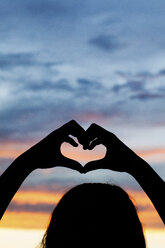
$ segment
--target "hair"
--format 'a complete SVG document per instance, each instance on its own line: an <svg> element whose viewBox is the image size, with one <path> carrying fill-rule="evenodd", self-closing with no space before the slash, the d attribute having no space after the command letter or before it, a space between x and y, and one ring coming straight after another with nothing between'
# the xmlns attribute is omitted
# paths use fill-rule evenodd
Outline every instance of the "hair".
<svg viewBox="0 0 165 248"><path fill-rule="evenodd" d="M138 217L136 209L126 192L118 186L99 183L84 183L73 188L64 195L54 210L49 224L42 241L42 248L69 247L113 247L142 248L146 247L142 226Z"/></svg>

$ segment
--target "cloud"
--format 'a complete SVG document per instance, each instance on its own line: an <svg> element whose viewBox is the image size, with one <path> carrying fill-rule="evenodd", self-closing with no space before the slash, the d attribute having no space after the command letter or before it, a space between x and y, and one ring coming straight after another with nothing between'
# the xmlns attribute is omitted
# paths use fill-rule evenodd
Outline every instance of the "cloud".
<svg viewBox="0 0 165 248"><path fill-rule="evenodd" d="M2 108L3 104L1 104L0 117L1 121L0 126L0 141L10 140L23 140L34 139L39 131L40 130L51 130L53 125L54 125L53 129L55 129L58 122L64 123L77 116L77 115L87 111L92 112L92 108L98 108L97 112L99 113L101 106L97 107L102 103L100 96L106 91L104 84L93 79L82 77L77 78L75 83L70 82L68 79L63 77L61 72L60 74L56 74L56 65L55 68L55 74L54 72L54 68L48 67L49 61L42 61L41 75L40 74L40 69L36 68L30 68L28 74L27 73L28 69L24 65L22 71L17 76L17 71L13 70L5 74L6 82L2 80L1 88L6 90L6 96L1 92L2 95L1 102L4 98L4 107ZM6 56L6 60L12 58L13 60L10 66L16 66L24 63L27 65L31 64L36 64L37 59L29 54L16 54L13 56ZM43 68L46 63L46 67L43 74ZM31 79L27 76L33 77Z"/></svg>
<svg viewBox="0 0 165 248"><path fill-rule="evenodd" d="M47 27L53 31L54 29L57 30L56 25L64 28L70 23L74 24L73 21L78 20L83 16L87 16L92 13L95 13L95 9L89 8L88 4L84 4L82 1L78 0L77 1L71 0L67 2L63 0L46 0L48 1L41 0L31 1L33 0L23 1L17 0L14 2L2 1L0 11L1 15L0 15L3 20L2 26L5 28L8 34L8 30L12 31L12 28L16 29L17 28L23 32L22 27L27 28L26 32L30 29L33 34L36 30L38 34L38 28L46 30ZM98 4L95 3L95 8L99 8ZM44 36L42 33L42 39Z"/></svg>
<svg viewBox="0 0 165 248"><path fill-rule="evenodd" d="M0 141L15 140L15 141L19 140L20 141L25 139L27 141L33 137L33 131L37 131L38 122L36 118L41 114L42 110L41 106L35 106L35 101L33 100L32 99L31 104L24 103L22 99L20 99L11 106L8 107L7 112L6 110L2 111L0 115L3 121L0 125ZM28 136L28 133L30 134L32 135ZM42 125L41 122L40 125Z"/></svg>
<svg viewBox="0 0 165 248"><path fill-rule="evenodd" d="M105 34L101 34L103 35L99 35L89 40L89 44L93 45L98 48L106 52L112 52L117 50L123 47L123 43L122 45L114 36Z"/></svg>
<svg viewBox="0 0 165 248"><path fill-rule="evenodd" d="M56 206L56 204L45 203L39 204L32 204L28 203L24 204L19 204L15 202L11 202L8 208L8 211L11 212L38 212L49 213L53 211L53 210Z"/></svg>
<svg viewBox="0 0 165 248"><path fill-rule="evenodd" d="M47 18L49 15L49 18L57 18L58 16L65 15L68 13L70 14L73 6L74 9L74 2L70 0L70 4L66 3L67 2L57 0L55 1L51 0L47 0L46 4L44 0L36 0L35 2L31 0L27 1L22 1L18 0L13 3L9 3L8 1L3 1L3 4L2 2L1 7L4 11L8 18L13 15L19 16L19 17L23 15L25 19L26 18L30 18L29 19L33 17L38 18L39 16L41 21L41 18ZM75 4L76 6L78 5L76 4Z"/></svg>
<svg viewBox="0 0 165 248"><path fill-rule="evenodd" d="M49 68L52 66L54 66L61 63L61 62L47 60L46 58L44 61L40 55L41 54L37 54L34 52L19 52L15 53L0 53L0 68L4 70L4 69L8 70L12 68L19 67L21 67L25 69L27 67L37 66Z"/></svg>
<svg viewBox="0 0 165 248"><path fill-rule="evenodd" d="M165 76L165 69L163 69L159 71L157 75L164 76Z"/></svg>
<svg viewBox="0 0 165 248"><path fill-rule="evenodd" d="M6 54L2 53L0 55L0 68L3 69L12 69L10 68L20 66L24 67L29 66L36 64L34 61L34 55L31 53L10 53Z"/></svg>
<svg viewBox="0 0 165 248"><path fill-rule="evenodd" d="M30 203L20 203L13 201L12 201L9 206L8 209L9 212L35 212L39 213L40 212L44 213L48 213L52 212L54 208L55 208L57 204L55 203L38 203L34 204L29 202ZM143 204L138 204L138 206L137 207L139 212L145 212L149 210L153 210L152 206L148 204L147 205L147 201L145 205L144 206L144 202ZM137 206L137 203L136 204Z"/></svg>
<svg viewBox="0 0 165 248"><path fill-rule="evenodd" d="M112 87L112 91L114 91L116 93L120 92L121 90L126 89L130 90L134 92L138 91L142 91L144 90L145 82L141 81L129 81L123 84L117 84Z"/></svg>
<svg viewBox="0 0 165 248"><path fill-rule="evenodd" d="M85 78L79 78L77 81L80 87L84 87L87 88L87 89L92 87L93 88L100 86L101 85L97 82L95 82Z"/></svg>
<svg viewBox="0 0 165 248"><path fill-rule="evenodd" d="M116 71L116 74L124 80L129 81L145 82L144 83L150 80L151 81L160 79L160 78L165 76L165 69L160 69L162 70L158 70L155 72L149 71L145 70L147 71L142 71L134 72L134 73L130 71L131 72L125 71L127 72L123 71Z"/></svg>
<svg viewBox="0 0 165 248"><path fill-rule="evenodd" d="M153 73L148 71L144 71L133 73L118 71L117 70L117 74L122 80L122 84L120 81L120 84L116 84L112 87L112 91L116 94L120 95L122 99L122 95L123 93L127 97L127 101L131 100L136 99L142 102L147 101L163 99L165 99L164 88L162 85L163 79L165 74L163 69Z"/></svg>
<svg viewBox="0 0 165 248"><path fill-rule="evenodd" d="M94 98L99 95L103 94L104 90L105 92L105 86L100 83L96 81L85 78L78 78L77 81L77 85L76 92L75 92L77 96L80 95L86 98L86 97L91 98L89 97L94 97Z"/></svg>
<svg viewBox="0 0 165 248"><path fill-rule="evenodd" d="M149 89L147 79L143 80L137 75L132 75L123 72L122 83L106 85L101 79L97 80L90 77L77 76L73 82L63 75L62 71L56 74L56 66L51 67L52 61L46 58L42 60L37 68L31 67L27 75L27 66L24 66L20 76L17 72L12 70L5 74L6 78L6 82L2 82L1 89L7 89L7 96L4 97L4 104L1 96L1 103L0 117L1 121L0 126L0 142L15 140L28 142L33 141L47 134L61 124L63 124L71 119L76 119L84 124L96 121L101 124L106 123L111 123L111 126L117 123L127 123L129 117L130 121L134 119L133 106L138 107L129 103L135 99L141 100L141 104L138 108L142 107L143 102L156 99L163 99L163 94L154 89ZM20 64L19 59L27 65L31 62L36 65L39 58L30 54L18 54L12 57L16 64ZM28 74L33 76L30 80ZM57 65L57 71L60 69ZM152 109L153 105L148 108ZM41 63L41 71L39 68ZM138 121L136 116L136 118L136 124ZM12 74L9 77L8 73ZM34 68L35 74L33 75ZM120 83L121 81L121 74L120 77ZM12 82L12 77L14 78Z"/></svg>
<svg viewBox="0 0 165 248"><path fill-rule="evenodd" d="M139 93L130 97L132 99L137 99L143 101L153 100L160 99L165 99L165 94L154 93L146 92L141 92L143 93Z"/></svg>
<svg viewBox="0 0 165 248"><path fill-rule="evenodd" d="M43 16L48 17L46 16L52 17L56 17L60 15L64 15L67 14L67 10L68 10L67 6L61 1L51 1L49 0L46 2L42 0L38 1L29 1L29 3L24 5L26 6L26 11L28 11L28 14L32 16Z"/></svg>
<svg viewBox="0 0 165 248"><path fill-rule="evenodd" d="M26 84L23 89L24 92L28 92L32 95L36 93L41 94L45 92L47 92L47 94L50 92L54 92L54 96L57 96L59 92L63 92L63 95L66 91L67 92L73 93L74 89L68 80L64 78L62 78L58 80L46 79L46 76L45 79L37 80L32 81Z"/></svg>

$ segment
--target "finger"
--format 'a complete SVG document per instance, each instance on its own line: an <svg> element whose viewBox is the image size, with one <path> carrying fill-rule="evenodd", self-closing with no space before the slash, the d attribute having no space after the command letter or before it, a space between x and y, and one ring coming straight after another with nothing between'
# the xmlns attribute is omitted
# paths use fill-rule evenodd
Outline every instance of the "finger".
<svg viewBox="0 0 165 248"><path fill-rule="evenodd" d="M79 146L78 145L75 141L75 140L68 136L64 141L70 144L75 147Z"/></svg>
<svg viewBox="0 0 165 248"><path fill-rule="evenodd" d="M95 170L104 168L103 167L103 159L99 160L93 161L92 162L88 162L83 168L83 173L85 173Z"/></svg>
<svg viewBox="0 0 165 248"><path fill-rule="evenodd" d="M86 149L90 146L90 142L97 138L100 142L100 144L102 144L107 147L107 146L117 144L118 140L118 139L114 134L110 132L98 125L94 123L86 130L85 136L84 147L82 148Z"/></svg>
<svg viewBox="0 0 165 248"><path fill-rule="evenodd" d="M97 138L101 136L101 132L102 128L96 124L94 122L86 131L84 137L83 149L87 149L89 146L91 141L92 141Z"/></svg>
<svg viewBox="0 0 165 248"><path fill-rule="evenodd" d="M94 147L101 144L101 141L100 140L96 138L96 139L91 142L88 147L89 151L90 150L94 149Z"/></svg>
<svg viewBox="0 0 165 248"><path fill-rule="evenodd" d="M82 172L82 168L83 168L81 164L78 162L74 160L68 158L62 155L60 160L61 162L62 163L58 165L64 167L79 171L81 174Z"/></svg>
<svg viewBox="0 0 165 248"><path fill-rule="evenodd" d="M85 131L76 121L72 120L71 121L67 123L61 127L61 131L62 131L64 136L68 135L72 135L76 137L77 137L77 138L80 144L81 143L82 145L83 141L83 138Z"/></svg>

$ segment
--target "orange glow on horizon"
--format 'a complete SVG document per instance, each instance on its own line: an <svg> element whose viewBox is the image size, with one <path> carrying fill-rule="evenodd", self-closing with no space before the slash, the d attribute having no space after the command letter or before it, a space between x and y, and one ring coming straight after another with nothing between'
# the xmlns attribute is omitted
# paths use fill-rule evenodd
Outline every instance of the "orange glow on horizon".
<svg viewBox="0 0 165 248"><path fill-rule="evenodd" d="M162 154L165 155L165 148L159 148L155 149L151 149L138 151L136 152L140 155L138 156L150 156Z"/></svg>
<svg viewBox="0 0 165 248"><path fill-rule="evenodd" d="M156 163L160 163L165 162L165 148L159 148L155 149L152 149L137 151L136 152L139 156L145 159L149 159L151 162Z"/></svg>
<svg viewBox="0 0 165 248"><path fill-rule="evenodd" d="M49 222L50 218L50 214L48 213L21 212L14 212L6 211L1 221L0 222L0 228L14 228L14 229L18 228L25 229L45 229L47 226Z"/></svg>
<svg viewBox="0 0 165 248"><path fill-rule="evenodd" d="M144 229L147 228L154 229L164 228L164 225L161 219L153 205L148 197L143 191L136 191L129 189L125 189L129 195L130 197L130 198L137 209L137 212Z"/></svg>
<svg viewBox="0 0 165 248"><path fill-rule="evenodd" d="M48 224L50 217L51 213L39 212L28 212L24 211L20 212L16 211L8 211L4 215L0 223L0 227L11 228L30 228L40 229L45 228ZM139 217L143 225L144 229L148 228L152 229L162 229L164 226L160 218L149 199L143 192L130 190L131 189L126 189L129 195L135 206L137 206L138 212ZM57 204L62 196L63 194L47 192L43 191L19 191L12 200L18 204L40 204L44 203L51 204Z"/></svg>
<svg viewBox="0 0 165 248"><path fill-rule="evenodd" d="M13 150L3 150L5 151L1 150L0 153L0 158L8 158L13 159L21 155L23 152L22 150L15 150L11 149Z"/></svg>
<svg viewBox="0 0 165 248"><path fill-rule="evenodd" d="M19 191L14 197L12 201L17 203L20 204L24 204L28 203L32 204L47 203L52 203L57 204L61 198L63 194L59 193L55 193L43 191Z"/></svg>
<svg viewBox="0 0 165 248"><path fill-rule="evenodd" d="M31 147L26 143L25 142L10 140L12 141L5 141L1 143L0 144L0 158L13 158L13 159L17 157L27 150L28 149Z"/></svg>

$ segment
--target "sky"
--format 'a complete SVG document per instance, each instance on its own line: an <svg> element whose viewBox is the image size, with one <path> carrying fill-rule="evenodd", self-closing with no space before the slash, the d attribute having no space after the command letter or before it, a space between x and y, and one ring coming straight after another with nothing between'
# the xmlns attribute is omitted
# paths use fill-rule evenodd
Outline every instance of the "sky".
<svg viewBox="0 0 165 248"><path fill-rule="evenodd" d="M147 161L164 180L165 178L165 117L164 113L165 99L165 38L164 34L165 26L165 2L161 0L154 1L108 0L65 0L38 0L34 1L30 0L0 0L0 173L2 173L16 157L48 134L68 121L74 119L86 129L90 124L94 122L113 132L124 142ZM101 170L91 172L86 175L81 175L69 169L57 168L43 171L39 170L32 173L23 184L10 205L0 227L15 228L45 228L48 222L50 213L61 197L69 188L80 183L97 181L101 182L116 183L125 189L134 197L146 229L162 229L162 223L155 210L134 179L130 175ZM81 147L76 150L64 144L63 152L84 164L89 160L105 154L105 147L99 147L92 153L85 154ZM37 220L43 219L43 225ZM33 216L32 221L28 216ZM21 221L24 215L24 222Z"/></svg>

